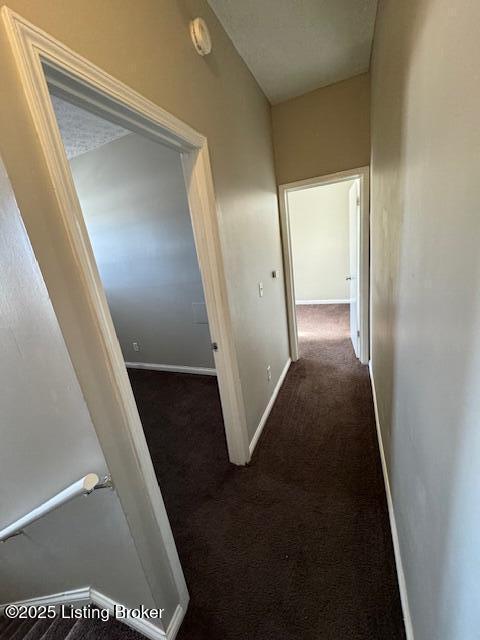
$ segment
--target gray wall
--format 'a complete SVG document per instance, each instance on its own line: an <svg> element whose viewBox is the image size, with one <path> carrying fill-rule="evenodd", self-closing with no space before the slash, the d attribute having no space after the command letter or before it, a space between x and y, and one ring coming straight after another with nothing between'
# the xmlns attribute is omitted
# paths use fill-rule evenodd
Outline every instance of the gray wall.
<svg viewBox="0 0 480 640"><path fill-rule="evenodd" d="M0 302L0 403L2 410L0 425L0 529L9 524L87 473L95 472L101 477L106 474L107 468L44 283L21 220L10 186L0 162L0 270L2 274ZM130 606L155 606L116 492L106 490L93 493L89 498L77 498L28 527L25 534L0 544L0 603L56 593L91 585L107 596ZM169 582L168 569L164 567L166 603L170 615L176 603L176 590Z"/></svg>
<svg viewBox="0 0 480 640"><path fill-rule="evenodd" d="M478 68L480 56L480 3L471 1L452 3L445 0L381 0L374 44L372 93L372 359L384 442L416 640L478 640L480 631L480 290L480 180L480 88Z"/></svg>
<svg viewBox="0 0 480 640"><path fill-rule="evenodd" d="M350 270L349 245L349 190L354 181L349 181L288 192L288 203L294 271L295 293L297 301L322 300L334 299L341 300L349 300L349 284L346 280Z"/></svg>
<svg viewBox="0 0 480 640"><path fill-rule="evenodd" d="M195 247L180 156L178 152L135 134L131 134L71 159L72 172L119 341L125 361L210 368L214 367L204 301L204 295ZM133 351L132 342L138 342L141 351ZM193 315L199 311L202 317Z"/></svg>

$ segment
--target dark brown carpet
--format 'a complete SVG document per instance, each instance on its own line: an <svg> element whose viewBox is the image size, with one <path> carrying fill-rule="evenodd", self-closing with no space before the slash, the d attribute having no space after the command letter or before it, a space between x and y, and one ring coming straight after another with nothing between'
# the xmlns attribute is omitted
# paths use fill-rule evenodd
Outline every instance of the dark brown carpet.
<svg viewBox="0 0 480 640"><path fill-rule="evenodd" d="M405 639L374 419L368 370L355 359L348 335L348 305L298 307L301 359L292 365L265 428L249 468L239 468L228 464L216 382L213 378L130 370L131 380L192 599L177 640L392 640Z"/></svg>

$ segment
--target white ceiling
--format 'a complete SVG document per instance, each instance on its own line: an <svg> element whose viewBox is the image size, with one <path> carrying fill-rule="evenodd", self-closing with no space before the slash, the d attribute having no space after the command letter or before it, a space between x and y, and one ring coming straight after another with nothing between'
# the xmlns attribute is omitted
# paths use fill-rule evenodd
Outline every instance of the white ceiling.
<svg viewBox="0 0 480 640"><path fill-rule="evenodd" d="M368 70L376 12L377 0L207 0L211 6L242 57L269 99L274 104L324 86L352 77Z"/></svg>
<svg viewBox="0 0 480 640"><path fill-rule="evenodd" d="M70 159L113 141L130 133L129 131L66 101L52 94L51 99L68 158Z"/></svg>

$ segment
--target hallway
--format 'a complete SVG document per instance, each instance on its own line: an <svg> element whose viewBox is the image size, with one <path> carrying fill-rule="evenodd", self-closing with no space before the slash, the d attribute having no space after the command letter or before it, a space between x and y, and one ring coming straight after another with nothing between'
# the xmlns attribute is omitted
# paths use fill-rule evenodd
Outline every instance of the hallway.
<svg viewBox="0 0 480 640"><path fill-rule="evenodd" d="M368 640L404 639L402 618L367 368L356 360L349 337L348 305L311 305L297 308L301 359L291 367L249 467L239 468L228 464L216 384L213 378L134 370L129 371L145 432L188 584L191 602L177 640Z"/></svg>

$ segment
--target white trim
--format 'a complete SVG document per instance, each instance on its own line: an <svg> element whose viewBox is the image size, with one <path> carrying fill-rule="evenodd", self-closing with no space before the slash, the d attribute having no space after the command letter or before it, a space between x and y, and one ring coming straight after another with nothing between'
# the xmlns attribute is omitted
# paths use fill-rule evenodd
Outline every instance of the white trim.
<svg viewBox="0 0 480 640"><path fill-rule="evenodd" d="M174 640L177 634L185 614L184 610L179 604L175 610L166 631L162 629L148 619L127 617L116 620L123 623L142 634L151 640ZM101 608L106 609L112 613L115 607L120 603L92 588L90 590L90 598L91 602Z"/></svg>
<svg viewBox="0 0 480 640"><path fill-rule="evenodd" d="M295 303L297 305L312 305L335 304L350 304L350 299L323 299L319 300L296 300Z"/></svg>
<svg viewBox="0 0 480 640"><path fill-rule="evenodd" d="M90 602L90 586L77 589L45 596L41 596L23 600L0 604L0 613L3 613L4 609L9 605L20 606L45 606L54 605L69 604L73 606L78 605L82 605Z"/></svg>
<svg viewBox="0 0 480 640"><path fill-rule="evenodd" d="M295 310L295 295L293 262L290 229L290 218L288 206L288 192L357 179L360 181L360 241L359 302L359 359L363 364L367 364L369 360L369 304L370 296L369 292L370 284L369 280L370 260L369 254L370 234L369 225L370 191L369 187L370 175L369 166L359 168L285 184L279 186L279 202L282 237L289 336L291 358L293 362L299 359L298 342L298 334Z"/></svg>
<svg viewBox="0 0 480 640"><path fill-rule="evenodd" d="M139 369L154 370L166 372L173 372L193 374L201 375L216 376L217 374L216 369L213 368L197 367L178 365L172 365L151 363L133 362L125 362L125 366L128 368Z"/></svg>
<svg viewBox="0 0 480 640"><path fill-rule="evenodd" d="M252 454L257 444L270 413L287 374L292 361L289 357L282 371L261 419L252 439L249 446L250 454Z"/></svg>
<svg viewBox="0 0 480 640"><path fill-rule="evenodd" d="M45 596L35 597L24 600L0 604L0 614L9 605L18 606L41 606L62 605L81 606L91 603L112 613L115 606L125 606L91 587L86 587L78 589ZM173 614L166 631L147 619L130 617L122 618L117 618L118 621L137 631L151 640L174 640L185 615L185 611L182 606L178 605Z"/></svg>
<svg viewBox="0 0 480 640"><path fill-rule="evenodd" d="M371 360L369 363L369 371L371 383L377 434L387 501L390 524L393 544L398 581L403 613L406 634L407 640L414 640L414 636L406 583L396 521L387 465L383 444L376 391Z"/></svg>
<svg viewBox="0 0 480 640"><path fill-rule="evenodd" d="M168 640L175 640L186 613L186 612L182 606L178 605L171 619L166 631L166 636Z"/></svg>

